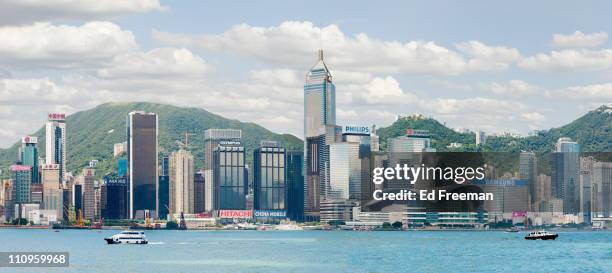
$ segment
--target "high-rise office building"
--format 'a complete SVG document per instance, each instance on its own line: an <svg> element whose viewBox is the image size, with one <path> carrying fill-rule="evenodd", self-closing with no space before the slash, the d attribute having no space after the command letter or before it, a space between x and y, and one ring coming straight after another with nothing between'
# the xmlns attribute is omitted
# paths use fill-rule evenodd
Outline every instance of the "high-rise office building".
<svg viewBox="0 0 612 273"><path fill-rule="evenodd" d="M394 167L398 164L406 164L410 166L418 166L422 163L423 153L426 152L435 152L435 149L431 147L431 139L428 131L424 130L406 129L406 135L388 139L388 167ZM387 181L385 184L387 190L402 190L415 186L413 185L406 185L405 181L399 179Z"/></svg>
<svg viewBox="0 0 612 273"><path fill-rule="evenodd" d="M89 168L85 168L83 171L82 203L83 209L83 218L91 221L95 220L95 200L94 177L95 173L94 169Z"/></svg>
<svg viewBox="0 0 612 273"><path fill-rule="evenodd" d="M254 150L253 167L253 187L254 209L259 210L286 210L286 192L285 169L285 150L279 142L275 141L262 141L259 146Z"/></svg>
<svg viewBox="0 0 612 273"><path fill-rule="evenodd" d="M202 174L204 177L204 195L205 193L204 202L204 211L206 212L210 212L215 209L214 208L215 188L214 183L214 179L212 170L204 170Z"/></svg>
<svg viewBox="0 0 612 273"><path fill-rule="evenodd" d="M592 215L594 217L612 217L612 162L593 162L592 187Z"/></svg>
<svg viewBox="0 0 612 273"><path fill-rule="evenodd" d="M129 210L130 218L144 219L148 217L153 218L157 218L158 198L158 170L158 118L156 114L152 113L146 113L142 111L134 111L129 113L127 121L128 157L130 189L130 203Z"/></svg>
<svg viewBox="0 0 612 273"><path fill-rule="evenodd" d="M519 155L519 169L520 179L527 181L528 188L530 201L531 205L535 204L536 194L536 182L538 173L537 166L537 161L536 154L532 152L521 152Z"/></svg>
<svg viewBox="0 0 612 273"><path fill-rule="evenodd" d="M74 209L74 214L75 219L80 219L83 214L83 185L79 183L76 183L72 185L72 194L71 198L72 204L71 204Z"/></svg>
<svg viewBox="0 0 612 273"><path fill-rule="evenodd" d="M100 200L101 214L102 218L107 219L128 219L128 205L129 201L128 188L128 181L126 177L112 178L105 177L104 183L101 187L101 202Z"/></svg>
<svg viewBox="0 0 612 273"><path fill-rule="evenodd" d="M30 197L31 175L31 171L32 167L27 165L13 165L10 167L12 182L12 195L14 203L17 204L29 203L31 201Z"/></svg>
<svg viewBox="0 0 612 273"><path fill-rule="evenodd" d="M563 212L567 214L578 214L580 210L580 204L579 171L580 167L579 158L580 148L579 144L566 137L562 137L557 141L555 153L553 153L553 161L552 182L554 189L555 197L559 198L563 200Z"/></svg>
<svg viewBox="0 0 612 273"><path fill-rule="evenodd" d="M204 144L205 148L204 155L204 170L213 170L213 155L214 149L218 146L220 142L228 143L241 141L242 131L235 129L207 129L204 133Z"/></svg>
<svg viewBox="0 0 612 273"><path fill-rule="evenodd" d="M358 200L361 198L361 185L362 181L361 176L361 161L359 157L359 152L360 144L357 142L343 142L339 143L334 143L330 145L330 180L329 189L326 190L326 196L322 199L345 200L351 199Z"/></svg>
<svg viewBox="0 0 612 273"><path fill-rule="evenodd" d="M205 182L204 173L201 171L194 173L194 213L201 213L205 212L205 194L206 196L205 187Z"/></svg>
<svg viewBox="0 0 612 273"><path fill-rule="evenodd" d="M61 113L50 113L48 116L48 120L45 127L45 147L46 151L45 156L45 164L60 164L60 176L62 181L66 181L66 163L67 155L66 157L67 150L66 146L67 142L66 121L66 115Z"/></svg>
<svg viewBox="0 0 612 273"><path fill-rule="evenodd" d="M244 148L239 142L233 141L231 142L221 142L214 148L213 155L213 172L214 190L213 205L215 210L232 209L246 209L246 201L245 197L248 193L248 181L246 175L245 167L246 161Z"/></svg>
<svg viewBox="0 0 612 273"><path fill-rule="evenodd" d="M305 141L304 145L305 191L305 213L308 218L317 219L319 215L320 199L323 194L321 189L326 187L321 180L326 180L326 176L325 167L329 166L329 161L320 153L326 150L324 136L329 130L325 127L329 125L334 126L336 121L335 87L332 81L332 76L324 61L323 51L320 49L318 61L310 70L306 76L304 87L304 127Z"/></svg>
<svg viewBox="0 0 612 273"><path fill-rule="evenodd" d="M22 142L20 150L20 160L22 165L27 165L32 167L32 184L39 184L38 152L37 145L37 137L26 136L22 138Z"/></svg>
<svg viewBox="0 0 612 273"><path fill-rule="evenodd" d="M159 182L158 191L158 215L159 219L166 219L169 213L170 185L170 179L168 175L160 175L158 179L159 179L158 184Z"/></svg>
<svg viewBox="0 0 612 273"><path fill-rule="evenodd" d="M294 221L304 221L304 187L303 164L303 152L299 151L286 151L285 170L286 205L287 215L288 218Z"/></svg>
<svg viewBox="0 0 612 273"><path fill-rule="evenodd" d="M354 187L359 185L360 189L351 191L355 194L352 198L359 200L363 205L372 199L375 184L371 182L371 168L373 157L372 153L378 151L378 136L366 126L343 126L342 141L350 143L358 143L359 148L360 178L361 181ZM372 126L372 130L375 130L375 126Z"/></svg>
<svg viewBox="0 0 612 273"><path fill-rule="evenodd" d="M172 153L169 158L169 176L170 180L169 193L169 212L171 215L183 213L192 215L194 207L194 159L191 153L188 151L182 149Z"/></svg>
<svg viewBox="0 0 612 273"><path fill-rule="evenodd" d="M46 210L55 210L57 214L57 219L62 219L63 217L64 200L63 199L64 195L61 187L60 170L60 164L44 164L41 169L41 180L43 188L43 204L42 208Z"/></svg>

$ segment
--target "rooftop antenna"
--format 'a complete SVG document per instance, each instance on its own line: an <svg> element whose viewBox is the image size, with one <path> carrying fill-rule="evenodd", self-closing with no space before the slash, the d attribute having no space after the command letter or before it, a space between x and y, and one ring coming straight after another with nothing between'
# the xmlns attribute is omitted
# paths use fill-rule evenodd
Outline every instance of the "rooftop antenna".
<svg viewBox="0 0 612 273"><path fill-rule="evenodd" d="M323 60L323 53L322 36L322 30L323 29L319 28L319 51L318 49L319 60Z"/></svg>

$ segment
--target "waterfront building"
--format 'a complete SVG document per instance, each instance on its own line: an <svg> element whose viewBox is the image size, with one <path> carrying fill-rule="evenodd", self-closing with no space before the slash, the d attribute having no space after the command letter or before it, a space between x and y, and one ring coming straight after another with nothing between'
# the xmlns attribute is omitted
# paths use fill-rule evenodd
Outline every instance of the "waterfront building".
<svg viewBox="0 0 612 273"><path fill-rule="evenodd" d="M280 142L274 141L262 141L257 149L255 149L253 155L253 187L254 209L259 210L286 210L286 201L285 158L285 151Z"/></svg>
<svg viewBox="0 0 612 273"><path fill-rule="evenodd" d="M67 146L66 115L62 113L50 113L48 116L48 120L45 127L45 164L60 164L60 176L63 182L67 180L66 162L67 158Z"/></svg>
<svg viewBox="0 0 612 273"><path fill-rule="evenodd" d="M435 152L435 149L431 147L431 139L428 130L417 130L408 128L405 135L388 139L388 167L394 167L398 164L406 164L410 166L418 166L422 163L423 153L428 152ZM387 190L392 191L408 189L412 188L414 185L406 185L405 181L396 178L395 180L391 180L384 183Z"/></svg>
<svg viewBox="0 0 612 273"><path fill-rule="evenodd" d="M169 158L169 176L170 180L169 193L169 214L186 213L191 214L194 210L194 156L188 151L182 149L172 153Z"/></svg>
<svg viewBox="0 0 612 273"><path fill-rule="evenodd" d="M532 152L521 152L519 155L519 174L520 174L519 178L527 181L529 193L530 203L531 205L535 204L536 190L536 181L538 173L537 165L537 161L536 154Z"/></svg>
<svg viewBox="0 0 612 273"><path fill-rule="evenodd" d="M204 153L204 170L213 170L213 153L215 148L222 142L226 143L237 142L241 142L242 131L237 129L207 129L204 133L204 144L205 148Z"/></svg>
<svg viewBox="0 0 612 273"><path fill-rule="evenodd" d="M22 138L22 142L20 150L20 160L22 165L27 165L32 167L32 183L36 184L40 183L39 176L39 169L38 165L39 161L38 156L37 141L37 137L26 136Z"/></svg>
<svg viewBox="0 0 612 273"><path fill-rule="evenodd" d="M321 203L320 212L320 222L326 224L331 222L340 223L344 222L345 223L353 220L352 212L355 205L355 201L347 199L322 199L320 205Z"/></svg>
<svg viewBox="0 0 612 273"><path fill-rule="evenodd" d="M566 214L578 214L580 210L580 194L579 171L580 167L579 156L580 148L579 144L566 137L562 137L557 141L555 153L553 153L552 176L552 181L555 197L563 199L563 212Z"/></svg>
<svg viewBox="0 0 612 273"><path fill-rule="evenodd" d="M287 212L287 217L294 221L304 221L304 187L303 164L303 152L299 151L285 151L285 175L286 199L285 203Z"/></svg>
<svg viewBox="0 0 612 273"><path fill-rule="evenodd" d="M43 203L42 208L46 210L52 210L56 211L57 219L63 219L64 198L64 193L63 193L60 175L60 164L44 164L41 169L41 180L43 188Z"/></svg>
<svg viewBox="0 0 612 273"><path fill-rule="evenodd" d="M204 211L206 212L210 212L214 209L214 205L215 189L213 175L212 170L205 170L203 171L204 181L204 189L205 187L204 193L205 197L204 198Z"/></svg>
<svg viewBox="0 0 612 273"><path fill-rule="evenodd" d="M94 221L95 219L95 195L94 180L95 170L90 168L83 169L82 200L83 214L83 218L87 220Z"/></svg>
<svg viewBox="0 0 612 273"><path fill-rule="evenodd" d="M169 212L170 179L168 175L160 175L158 179L159 179L158 184L159 182L158 191L158 205L159 203L158 215L159 219L167 219Z"/></svg>
<svg viewBox="0 0 612 273"><path fill-rule="evenodd" d="M130 203L129 210L130 218L143 219L148 217L153 218L157 218L158 198L158 149L158 116L153 113L146 113L142 111L134 111L129 113L127 122L128 156L129 167Z"/></svg>
<svg viewBox="0 0 612 273"><path fill-rule="evenodd" d="M592 190L591 190L593 198L592 205L592 216L600 218L608 218L612 217L612 162L594 162L593 165Z"/></svg>
<svg viewBox="0 0 612 273"><path fill-rule="evenodd" d="M335 86L332 81L332 76L324 61L323 51L320 49L318 61L310 70L306 76L304 87L304 135L305 143L304 147L305 187L305 215L310 219L316 220L319 216L320 200L324 194L326 175L325 168L329 166L329 160L325 157L326 145L331 143L329 136L332 135L328 126L332 126L332 130L335 130L336 118Z"/></svg>
<svg viewBox="0 0 612 273"><path fill-rule="evenodd" d="M13 165L10 167L12 182L13 180L12 186L13 194L12 194L15 204L30 203L31 171L32 167L25 165Z"/></svg>
<svg viewBox="0 0 612 273"><path fill-rule="evenodd" d="M74 211L75 220L80 219L83 214L83 186L80 181L79 183L74 183L72 186L72 194L71 199L72 203L72 207Z"/></svg>
<svg viewBox="0 0 612 273"><path fill-rule="evenodd" d="M126 177L112 178L105 177L104 182L100 190L101 191L100 196L101 217L105 219L129 219L128 210L129 201L128 188L128 180Z"/></svg>
<svg viewBox="0 0 612 273"><path fill-rule="evenodd" d="M201 171L194 173L194 213L201 213L205 212L205 194L206 196L205 187L205 182L204 173Z"/></svg>
<svg viewBox="0 0 612 273"><path fill-rule="evenodd" d="M324 199L348 199L359 200L361 197L361 186L362 180L361 163L359 153L360 144L357 142L342 142L330 144L330 181L329 188L326 192Z"/></svg>
<svg viewBox="0 0 612 273"><path fill-rule="evenodd" d="M248 193L248 185L247 174L245 166L246 163L244 147L237 141L222 141L213 149L213 173L214 189L213 206L215 210L241 210L246 209L246 201L245 197Z"/></svg>

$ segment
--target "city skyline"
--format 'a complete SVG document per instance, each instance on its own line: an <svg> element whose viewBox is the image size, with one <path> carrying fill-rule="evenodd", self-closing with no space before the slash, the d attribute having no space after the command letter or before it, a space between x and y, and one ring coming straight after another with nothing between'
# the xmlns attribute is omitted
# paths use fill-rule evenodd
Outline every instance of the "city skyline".
<svg viewBox="0 0 612 273"><path fill-rule="evenodd" d="M303 135L300 119L301 85L307 67L320 47L328 53L328 65L333 69L338 93L338 123L389 125L398 114L422 113L447 123L451 127L493 132L507 131L525 134L532 129L546 129L567 123L586 111L610 101L612 90L608 73L610 65L608 34L610 30L602 19L604 7L589 7L589 17L571 4L557 5L560 14L549 16L544 24L537 15L549 6L542 3L529 3L530 10L523 11L524 23L514 23L510 10L500 9L501 4L479 5L475 3L413 3L415 10L439 11L438 21L427 20L426 13L400 17L397 11L380 6L388 15L368 14L380 20L365 21L358 16L374 8L364 3L333 3L324 11L299 8L297 2L273 5L288 12L283 14L249 15L239 12L225 13L218 21L214 10L228 10L227 5L207 3L208 9L192 8L202 3L170 3L144 0L140 5L124 4L92 10L80 5L68 12L60 12L62 3L25 7L18 3L7 4L0 22L0 35L7 44L0 49L0 91L3 98L0 120L5 125L0 131L0 147L6 147L35 129L43 113L52 112L74 113L108 101L140 101L144 94L150 101L203 108L230 118L259 123L276 132ZM198 28L177 18L195 18L194 10L203 10L207 16L198 15ZM495 28L472 28L487 22L498 22ZM91 41L79 49L75 42L85 38ZM459 16L449 10L459 10L475 16ZM191 100L202 94L208 96L208 100ZM264 8L273 4L265 2L257 8ZM240 105L241 112L231 108L236 104ZM30 50L26 53L14 51L22 48ZM560 113L556 110L559 106L567 110ZM254 3L241 3L249 8ZM242 41L247 36L253 43ZM257 45L246 49L245 44ZM473 111L462 111L469 106Z"/></svg>

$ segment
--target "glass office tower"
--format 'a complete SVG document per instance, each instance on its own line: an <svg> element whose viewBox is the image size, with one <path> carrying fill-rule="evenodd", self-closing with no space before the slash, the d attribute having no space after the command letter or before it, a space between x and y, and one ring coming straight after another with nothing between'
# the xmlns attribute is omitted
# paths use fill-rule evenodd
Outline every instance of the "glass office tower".
<svg viewBox="0 0 612 273"><path fill-rule="evenodd" d="M304 87L304 124L305 144L304 148L305 188L305 199L304 203L306 216L315 220L318 218L318 214L321 195L321 189L326 187L320 181L325 178L324 168L329 165L328 159L321 155L321 151L325 151L321 144L325 142L326 125L335 125L336 121L335 96L335 87L332 81L332 77L323 59L323 51L320 49L318 61L310 70L306 76Z"/></svg>
<svg viewBox="0 0 612 273"><path fill-rule="evenodd" d="M127 124L128 152L128 172L130 191L130 198L129 213L131 218L143 219L147 217L157 218L158 196L157 197L158 178L158 118L156 114L139 111L129 112Z"/></svg>
<svg viewBox="0 0 612 273"><path fill-rule="evenodd" d="M254 205L254 209L263 210L286 210L285 177L285 150L278 141L262 141L259 146L254 152L253 166L254 172L253 183Z"/></svg>
<svg viewBox="0 0 612 273"><path fill-rule="evenodd" d="M246 209L246 201L245 197L248 192L248 182L245 173L245 153L244 149L239 142L220 142L218 146L213 151L213 159L214 199L214 209L218 210L227 209Z"/></svg>

